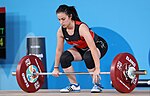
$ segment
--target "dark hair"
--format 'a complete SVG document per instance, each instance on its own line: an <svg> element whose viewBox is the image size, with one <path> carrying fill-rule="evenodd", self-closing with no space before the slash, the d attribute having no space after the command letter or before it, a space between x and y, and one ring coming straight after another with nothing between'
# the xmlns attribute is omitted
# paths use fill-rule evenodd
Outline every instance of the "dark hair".
<svg viewBox="0 0 150 96"><path fill-rule="evenodd" d="M69 16L70 17L72 13L72 20L81 21L78 16L77 12L74 6L60 5L56 11L56 14L62 12Z"/></svg>

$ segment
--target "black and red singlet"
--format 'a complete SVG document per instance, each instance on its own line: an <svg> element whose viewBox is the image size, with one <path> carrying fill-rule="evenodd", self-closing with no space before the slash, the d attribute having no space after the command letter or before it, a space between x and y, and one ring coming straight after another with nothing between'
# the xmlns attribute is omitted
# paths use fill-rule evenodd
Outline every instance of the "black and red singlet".
<svg viewBox="0 0 150 96"><path fill-rule="evenodd" d="M79 28L82 23L83 25L83 22L77 21L75 21L75 25L74 34L73 35L69 35L67 31L65 30L67 29L62 27L62 31L64 36L64 38L67 42L68 44L73 45L78 48L82 49L87 48L88 45L87 44L84 38L82 37L84 36L80 36L79 32ZM89 31L91 35L95 42L96 38L98 38L98 35L97 35L89 29Z"/></svg>

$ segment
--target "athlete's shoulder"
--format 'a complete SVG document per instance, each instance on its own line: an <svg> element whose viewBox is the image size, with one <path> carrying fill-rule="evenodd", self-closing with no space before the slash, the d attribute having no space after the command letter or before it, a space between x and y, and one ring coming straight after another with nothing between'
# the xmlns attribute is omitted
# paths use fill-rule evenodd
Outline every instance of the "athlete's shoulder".
<svg viewBox="0 0 150 96"><path fill-rule="evenodd" d="M88 29L89 31L89 28L87 24L83 23L81 24L79 29Z"/></svg>
<svg viewBox="0 0 150 96"><path fill-rule="evenodd" d="M63 36L62 33L62 27L60 26L57 32L57 35L62 36Z"/></svg>
<svg viewBox="0 0 150 96"><path fill-rule="evenodd" d="M62 32L62 27L61 25L58 29L58 32Z"/></svg>

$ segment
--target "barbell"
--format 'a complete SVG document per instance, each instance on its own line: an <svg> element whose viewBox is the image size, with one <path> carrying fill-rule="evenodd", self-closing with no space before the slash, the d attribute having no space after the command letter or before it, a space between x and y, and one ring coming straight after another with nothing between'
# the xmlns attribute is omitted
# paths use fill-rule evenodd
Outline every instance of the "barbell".
<svg viewBox="0 0 150 96"><path fill-rule="evenodd" d="M132 54L128 53L121 53L117 55L112 62L111 69L110 67L110 72L100 72L100 74L110 74L111 79L112 83L112 84L116 90L122 93L128 93L134 90L134 89L137 85L139 77L139 75L145 75L147 74L146 70L139 70L138 64L136 60ZM12 75L15 76L16 76L17 81L20 87L23 91L31 93L34 92L38 91L42 86L44 82L44 75L52 75L52 72L46 73L44 69L44 65L43 65L41 60L37 57L33 55L26 55L28 56L24 56L19 62L16 69L16 72L12 72ZM93 74L93 72L72 72L66 73L60 72L59 75L76 74L80 75L85 74Z"/></svg>

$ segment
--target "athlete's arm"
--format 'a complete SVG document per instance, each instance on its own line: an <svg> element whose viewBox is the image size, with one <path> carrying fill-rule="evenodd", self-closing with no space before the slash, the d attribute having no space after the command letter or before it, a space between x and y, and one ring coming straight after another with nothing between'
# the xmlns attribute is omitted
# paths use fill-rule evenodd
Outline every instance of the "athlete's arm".
<svg viewBox="0 0 150 96"><path fill-rule="evenodd" d="M59 75L59 69L58 69L60 62L60 57L63 51L64 47L64 40L62 32L61 27L58 29L57 36L57 42L56 53L55 60L54 69L52 73L52 75L58 77Z"/></svg>
<svg viewBox="0 0 150 96"><path fill-rule="evenodd" d="M100 60L99 59L100 55L98 51L94 41L89 31L89 29L85 24L81 24L79 28L79 34L84 37L85 40L87 44L91 51L92 56L95 64L95 69L96 67L95 72L97 71L97 75L98 74L100 74L98 72L100 72Z"/></svg>
<svg viewBox="0 0 150 96"><path fill-rule="evenodd" d="M57 36L57 44L56 51L55 62L55 66L53 67L58 67L60 63L60 57L64 49L64 40L62 32L61 27L58 29Z"/></svg>

